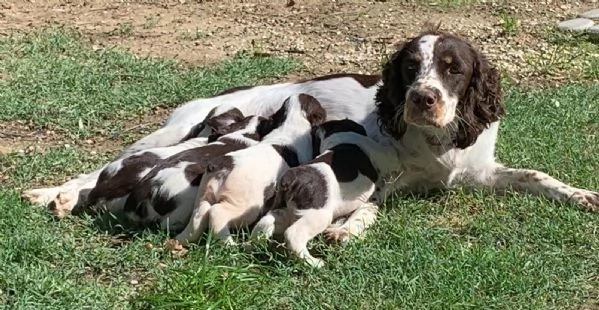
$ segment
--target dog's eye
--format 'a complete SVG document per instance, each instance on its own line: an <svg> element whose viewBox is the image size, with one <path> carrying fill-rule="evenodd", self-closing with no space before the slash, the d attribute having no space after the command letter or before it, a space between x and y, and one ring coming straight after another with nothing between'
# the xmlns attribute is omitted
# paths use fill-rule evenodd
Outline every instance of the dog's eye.
<svg viewBox="0 0 599 310"><path fill-rule="evenodd" d="M462 73L461 69L457 66L453 65L455 66L451 66L448 68L448 72L451 74L462 74Z"/></svg>
<svg viewBox="0 0 599 310"><path fill-rule="evenodd" d="M406 65L406 70L413 72L418 70L419 64L416 60L409 60Z"/></svg>

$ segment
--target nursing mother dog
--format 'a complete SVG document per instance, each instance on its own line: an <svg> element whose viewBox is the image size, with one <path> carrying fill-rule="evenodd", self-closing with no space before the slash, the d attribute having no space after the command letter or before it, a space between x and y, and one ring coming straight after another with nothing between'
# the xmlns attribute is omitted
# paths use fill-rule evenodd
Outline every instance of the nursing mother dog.
<svg viewBox="0 0 599 310"><path fill-rule="evenodd" d="M582 187L566 184L542 172L529 169L506 167L496 160L494 154L500 120L505 114L498 70L468 41L452 34L434 30L424 32L402 44L386 63L381 76L348 74L329 75L299 82L237 88L214 97L191 101L178 108L163 127L138 141L123 151L122 156L150 148L177 144L199 120L203 119L216 107L215 116L236 107L245 115L272 115L285 99L295 94L304 93L315 97L326 111L328 120L350 119L363 126L368 137L397 154L397 164L380 174L388 181L379 189L384 197L396 191L401 194L425 192L432 189L460 186L529 192L550 199L575 204L581 209L595 212L599 210L599 193ZM83 191L94 185L102 168L88 174L83 174L59 186L26 191L23 196L34 203L46 206L51 204L53 212L62 215L67 213L76 205L87 198ZM357 207L342 228L352 235L359 235L375 220L377 207ZM346 223L363 223L352 226Z"/></svg>

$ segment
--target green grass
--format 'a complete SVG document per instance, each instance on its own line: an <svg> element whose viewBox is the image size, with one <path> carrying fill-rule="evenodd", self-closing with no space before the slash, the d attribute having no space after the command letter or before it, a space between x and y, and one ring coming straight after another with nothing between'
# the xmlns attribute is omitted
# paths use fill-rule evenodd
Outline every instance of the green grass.
<svg viewBox="0 0 599 310"><path fill-rule="evenodd" d="M411 197L393 199L383 210L380 218L363 240L355 240L344 246L328 246L319 240L314 241L312 250L327 261L327 266L321 270L312 270L287 258L281 249L263 249L259 246L251 253L235 248L228 249L213 241L194 247L184 258L174 256L160 248L166 235L151 231L133 232L108 219L70 218L56 222L44 211L20 201L19 190L33 183L52 183L93 167L108 160L105 154L94 155L82 149L55 147L44 153L18 154L0 157L0 169L10 176L0 190L0 308L21 309L310 309L561 309L599 306L599 221L597 215L578 211L574 206L555 203L524 194L491 195L454 189L426 199ZM36 33L24 38L2 39L2 50L22 51L24 46L39 47L39 52L4 53L0 61L3 75L0 107L5 111L0 117L30 121L41 127L52 125L72 134L82 134L67 116L43 117L48 105L86 117L92 133L106 122L122 123L130 115L142 114L156 104L171 103L220 90L233 84L250 82L263 76L281 74L291 65L283 60L239 57L215 68L181 68L172 62L138 58L119 51L92 52L79 38L53 31ZM497 156L508 165L540 169L578 186L599 189L598 161L599 86L581 83L564 85L558 88L533 90L512 87L505 91L509 114L502 124ZM126 81L119 95L128 98L113 104L108 98L119 99L108 81L123 71L136 72L137 78ZM42 55L57 55L75 53L63 59L67 65L59 74L47 74L48 62L58 66L60 57L43 61ZM104 66L108 59L121 59L124 66ZM34 79L46 85L38 88L22 76ZM88 80L81 85L73 81L88 75ZM174 83L167 83L155 76L161 74ZM19 113L16 101L29 111ZM230 72L236 66L246 67L245 71Z"/></svg>
<svg viewBox="0 0 599 310"><path fill-rule="evenodd" d="M149 112L156 105L172 107L191 99L212 94L233 85L254 83L257 79L282 75L294 68L296 63L288 59L268 57L254 57L248 53L241 53L232 59L211 67L185 68L171 60L142 58L117 49L93 50L79 34L62 29L45 29L24 36L20 35L0 39L0 72L3 77L0 81L0 121L17 119L29 122L36 128L51 128L73 137L84 137L108 131L119 132L127 119Z"/></svg>

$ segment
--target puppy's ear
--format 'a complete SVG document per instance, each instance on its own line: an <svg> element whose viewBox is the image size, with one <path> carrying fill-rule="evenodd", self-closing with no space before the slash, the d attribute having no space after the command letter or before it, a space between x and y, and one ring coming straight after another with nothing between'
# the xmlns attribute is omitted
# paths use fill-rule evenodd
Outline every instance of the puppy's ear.
<svg viewBox="0 0 599 310"><path fill-rule="evenodd" d="M219 131L226 127L227 127L234 123L242 121L244 118L244 116L240 110L236 108L230 110L219 115L214 116L205 121L206 126L210 127L213 131Z"/></svg>
<svg viewBox="0 0 599 310"><path fill-rule="evenodd" d="M302 93L298 97L302 110L305 114L312 127L313 126L318 126L322 124L326 119L326 112L318 100L314 97L310 95Z"/></svg>
<svg viewBox="0 0 599 310"><path fill-rule="evenodd" d="M218 107L214 107L214 108L210 110L206 117L199 123L193 126L187 134L179 141L180 143L199 136L204 129L205 129L207 125L206 124L209 119L213 117Z"/></svg>
<svg viewBox="0 0 599 310"><path fill-rule="evenodd" d="M275 129L279 127L284 123L287 118L290 106L290 98L287 98L283 103L281 107L273 114L269 118L264 118L260 120L257 128L257 132L261 139L263 138Z"/></svg>
<svg viewBox="0 0 599 310"><path fill-rule="evenodd" d="M322 141L321 136L322 129L321 126L315 126L311 128L312 149L312 159L316 158L320 153L320 149Z"/></svg>

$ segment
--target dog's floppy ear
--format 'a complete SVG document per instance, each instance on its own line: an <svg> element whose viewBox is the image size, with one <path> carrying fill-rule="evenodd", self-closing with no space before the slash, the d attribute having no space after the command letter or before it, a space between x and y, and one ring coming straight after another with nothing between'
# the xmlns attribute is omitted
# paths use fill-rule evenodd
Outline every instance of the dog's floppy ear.
<svg viewBox="0 0 599 310"><path fill-rule="evenodd" d="M234 107L233 109L218 115L212 117L206 120L206 126L210 127L214 131L219 131L223 128L227 127L234 123L242 121L244 118L244 116L240 110Z"/></svg>
<svg viewBox="0 0 599 310"><path fill-rule="evenodd" d="M326 119L326 112L318 100L314 97L308 94L302 93L298 97L302 110L305 114L312 127L313 126L317 126L323 123Z"/></svg>
<svg viewBox="0 0 599 310"><path fill-rule="evenodd" d="M401 73L401 63L407 52L406 45L408 41L396 44L397 50L389 57L388 61L384 64L382 72L382 84L377 91L375 97L379 126L381 130L388 133L392 136L397 139L401 138L407 129L407 125L403 118L403 114L405 103L405 95L409 86L403 80Z"/></svg>
<svg viewBox="0 0 599 310"><path fill-rule="evenodd" d="M179 141L180 143L199 136L201 133L206 127L206 123L209 119L213 117L218 107L214 107L214 108L210 110L206 117L199 123L193 126L187 134Z"/></svg>
<svg viewBox="0 0 599 310"><path fill-rule="evenodd" d="M281 107L273 114L270 117L260 120L257 128L257 132L261 139L275 129L279 127L284 123L287 118L289 114L290 104L290 98L287 98L283 103Z"/></svg>
<svg viewBox="0 0 599 310"><path fill-rule="evenodd" d="M475 143L479 135L492 123L499 120L505 113L501 88L500 74L498 70L490 64L488 60L479 52L470 45L471 52L475 57L470 85L460 103L459 111L460 115L457 135L454 141L455 146L463 149Z"/></svg>

